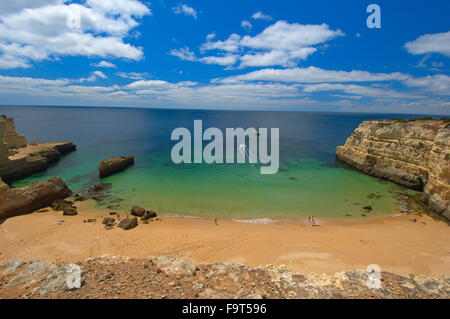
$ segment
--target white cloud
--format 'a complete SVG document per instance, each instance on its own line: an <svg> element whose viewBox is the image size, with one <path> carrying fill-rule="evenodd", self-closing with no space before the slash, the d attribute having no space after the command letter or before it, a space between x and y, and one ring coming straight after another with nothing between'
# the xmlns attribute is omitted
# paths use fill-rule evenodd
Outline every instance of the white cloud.
<svg viewBox="0 0 450 319"><path fill-rule="evenodd" d="M444 33L426 34L421 36L415 40L405 44L405 47L409 53L416 55L420 55L430 53L439 53L446 56L450 57L450 31Z"/></svg>
<svg viewBox="0 0 450 319"><path fill-rule="evenodd" d="M107 77L103 72L96 70L98 71L93 71L90 76L86 78L82 78L77 80L74 80L74 82L81 82L79 83L88 82L93 82L97 80L99 78L106 79Z"/></svg>
<svg viewBox="0 0 450 319"><path fill-rule="evenodd" d="M287 67L295 67L298 63L299 60L306 60L309 55L313 54L317 49L310 47L308 48L301 48L295 51L274 50L266 52L250 54L247 54L241 57L240 68L249 67L272 66L277 65Z"/></svg>
<svg viewBox="0 0 450 319"><path fill-rule="evenodd" d="M199 61L208 64L215 64L225 66L230 66L235 64L237 60L237 57L233 55L227 55L223 56L207 56L199 59Z"/></svg>
<svg viewBox="0 0 450 319"><path fill-rule="evenodd" d="M102 61L101 61L97 63L93 63L90 65L94 67L105 68L118 68L114 64L104 60Z"/></svg>
<svg viewBox="0 0 450 319"><path fill-rule="evenodd" d="M279 21L265 29L260 33L254 36L247 35L242 37L238 34L233 33L225 40L220 40L214 41L214 37L207 37L206 41L200 48L200 52L204 54L207 51L222 51L216 55L217 59L212 57L202 58L197 58L193 52L185 48L172 50L171 54L178 57L183 60L191 61L206 62L216 61L221 62L216 64L231 66L231 62L239 63L239 68L249 67L272 66L277 65L285 67L294 67L302 60L306 60L310 55L318 50L314 46L331 40L345 34L340 30L331 30L328 25L324 24L318 25L303 25L296 23L291 24L285 21ZM227 61L226 65L223 61Z"/></svg>
<svg viewBox="0 0 450 319"><path fill-rule="evenodd" d="M185 48L175 49L171 50L170 55L178 57L181 60L193 62L201 62L207 64L215 64L225 66L230 66L235 64L237 60L236 56L229 54L222 56L207 56L199 58L188 47L183 47Z"/></svg>
<svg viewBox="0 0 450 319"><path fill-rule="evenodd" d="M187 16L191 16L195 19L197 19L197 11L193 8L185 4L181 4L177 6L172 8L173 12L176 14L183 14Z"/></svg>
<svg viewBox="0 0 450 319"><path fill-rule="evenodd" d="M150 76L150 74L145 72L144 73L130 72L117 72L116 75L120 77L135 80L142 80Z"/></svg>
<svg viewBox="0 0 450 319"><path fill-rule="evenodd" d="M180 60L189 61L193 62L198 60L194 53L187 47L183 47L183 48L171 50L170 55L178 57Z"/></svg>
<svg viewBox="0 0 450 319"><path fill-rule="evenodd" d="M241 36L235 33L231 34L227 40L223 41L219 40L220 41L211 41L212 39L207 38L207 42L206 42L201 46L201 50L202 52L210 50L220 50L224 51L233 52L237 51L240 47Z"/></svg>
<svg viewBox="0 0 450 319"><path fill-rule="evenodd" d="M400 73L372 73L365 71L356 70L350 71L342 71L326 70L312 66L306 68L272 69L272 68L255 71L248 73L215 80L224 83L230 83L256 81L288 82L293 83L309 83L332 82L366 82L387 81L396 80L400 81L408 79L407 75Z"/></svg>
<svg viewBox="0 0 450 319"><path fill-rule="evenodd" d="M252 15L252 18L255 20L264 20L269 21L273 19L270 15L265 14L260 11L258 11L256 12Z"/></svg>
<svg viewBox="0 0 450 319"><path fill-rule="evenodd" d="M98 77L105 79L108 77L101 71L97 70L98 71L95 71L92 73Z"/></svg>
<svg viewBox="0 0 450 319"><path fill-rule="evenodd" d="M67 1L63 0L20 0L8 1L4 0L6 1L0 1L0 12L2 16L20 11L21 11L26 8L37 8L42 7L48 5L62 4Z"/></svg>
<svg viewBox="0 0 450 319"><path fill-rule="evenodd" d="M211 41L212 40L216 37L216 33L213 32L213 33L208 34L206 38L207 41Z"/></svg>
<svg viewBox="0 0 450 319"><path fill-rule="evenodd" d="M171 82L160 80L138 80L122 86L116 85L108 86L90 85L89 79L58 79L54 80L0 76L0 91L5 102L11 94L13 102L19 97L37 97L31 101L62 101L68 101L74 105L128 105L150 107L200 107L267 108L318 108L334 110L385 111L401 110L406 112L439 113L448 112L449 99L441 95L433 96L437 92L448 91L449 77L415 78L404 74L411 81L404 91L393 90L388 84L374 83L370 84L338 83L316 83L304 84L283 82L285 83L246 82L224 83L219 82L203 84L189 81ZM343 73L347 77L352 78L356 76ZM378 79L390 78L388 74ZM356 79L367 79L366 75ZM93 73L90 78L100 74ZM323 95L329 98L323 100ZM441 84L446 83L447 87Z"/></svg>
<svg viewBox="0 0 450 319"><path fill-rule="evenodd" d="M344 34L341 30L331 30L327 24L315 25L304 25L297 23L293 23L291 24L285 21L279 21L268 27L261 33L254 37L248 36L243 37L241 41L242 46L255 49L288 50L292 51L326 42Z"/></svg>
<svg viewBox="0 0 450 319"><path fill-rule="evenodd" d="M243 20L242 22L241 20L241 27L245 28L250 29L253 27L251 23L247 20Z"/></svg>
<svg viewBox="0 0 450 319"><path fill-rule="evenodd" d="M145 5L141 2L137 0L87 0L87 5L95 10L106 13L113 14L141 17L145 15L152 15L151 10Z"/></svg>
<svg viewBox="0 0 450 319"><path fill-rule="evenodd" d="M450 96L450 77L446 75L442 74L417 78L409 77L405 82L407 86L413 87L417 87L422 88L425 90L436 94Z"/></svg>
<svg viewBox="0 0 450 319"><path fill-rule="evenodd" d="M366 86L354 84L335 84L323 83L319 84L303 85L304 91L305 92L311 93L315 92L336 91L342 91L348 94L353 94L359 96L363 96L375 98L409 98L413 99L422 97L412 94L399 92L389 89L377 87Z"/></svg>
<svg viewBox="0 0 450 319"><path fill-rule="evenodd" d="M116 0L109 2L94 0L88 0L85 5L73 4L67 4L56 1L40 1L40 5L49 4L43 7L21 8L10 8L9 11L14 10L9 14L0 13L0 67L8 67L8 64L18 67L29 67L32 61L39 61L56 58L60 56L74 56L124 58L134 60L140 60L143 56L142 48L138 48L124 42L123 38L127 36L130 30L136 27L138 23L134 17L141 17L152 12L144 5L137 0ZM71 26L68 22L69 17L79 17L80 28ZM23 1L22 5L27 5L28 1Z"/></svg>

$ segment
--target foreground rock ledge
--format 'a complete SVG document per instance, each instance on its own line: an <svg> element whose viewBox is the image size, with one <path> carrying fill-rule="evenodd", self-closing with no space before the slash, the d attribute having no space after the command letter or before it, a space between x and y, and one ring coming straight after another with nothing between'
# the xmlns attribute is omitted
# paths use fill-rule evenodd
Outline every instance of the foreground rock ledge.
<svg viewBox="0 0 450 319"><path fill-rule="evenodd" d="M12 188L0 193L0 220L20 215L31 213L42 208L50 206L54 201L67 198L73 193L67 186L61 178L55 177L43 182L36 182L28 186L20 188Z"/></svg>
<svg viewBox="0 0 450 319"><path fill-rule="evenodd" d="M124 156L114 157L104 160L101 161L99 165L99 174L100 178L104 178L114 174L123 170L124 170L130 166L134 165L134 156L128 155L130 156Z"/></svg>
<svg viewBox="0 0 450 319"><path fill-rule="evenodd" d="M450 297L450 277L434 278L422 276L401 276L387 272L381 272L381 289L369 289L367 285L368 275L365 271L351 270L330 275L316 274L301 274L290 270L285 266L265 265L254 268L232 263L200 264L196 265L187 260L172 256L145 258L111 257L105 256L78 262L81 273L81 287L70 291L66 284L68 265L54 264L36 260L30 262L10 261L0 266L0 298L125 298L129 299L158 298L183 299L204 298L212 299L223 298L227 299L234 298L288 298L292 299L303 298L439 298L446 299Z"/></svg>
<svg viewBox="0 0 450 319"><path fill-rule="evenodd" d="M338 159L369 175L389 180L401 185L423 192L423 200L433 210L450 221L450 123L446 120L419 120L409 121L401 120L373 120L363 122L347 140L344 146L338 146L336 154Z"/></svg>

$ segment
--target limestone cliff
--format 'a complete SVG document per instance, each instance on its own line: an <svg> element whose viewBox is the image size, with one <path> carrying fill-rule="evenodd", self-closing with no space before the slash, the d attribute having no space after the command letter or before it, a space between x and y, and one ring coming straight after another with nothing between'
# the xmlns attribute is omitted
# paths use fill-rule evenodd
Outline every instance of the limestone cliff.
<svg viewBox="0 0 450 319"><path fill-rule="evenodd" d="M337 147L337 158L342 161L369 175L389 180L401 185L423 192L423 199L433 210L450 220L450 122L442 120L417 120L413 121L399 120L372 120L363 122L346 141L345 145Z"/></svg>
<svg viewBox="0 0 450 319"><path fill-rule="evenodd" d="M16 133L15 128L14 120L2 115L0 118L0 177L3 181L8 183L38 172L46 170L50 163L57 161L61 155L75 150L76 146L70 142L56 143L41 143L33 142L27 145L25 137L23 135Z"/></svg>
<svg viewBox="0 0 450 319"><path fill-rule="evenodd" d="M0 134L3 138L5 144L6 143L8 148L12 148L25 147L26 145L26 137L16 132L14 119L6 117L5 115L1 115L0 117L0 121L3 122L2 128L0 130Z"/></svg>

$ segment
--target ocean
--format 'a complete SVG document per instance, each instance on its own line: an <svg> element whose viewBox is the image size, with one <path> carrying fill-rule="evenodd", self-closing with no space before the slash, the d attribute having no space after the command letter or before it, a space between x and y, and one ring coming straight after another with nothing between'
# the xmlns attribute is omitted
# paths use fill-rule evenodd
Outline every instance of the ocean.
<svg viewBox="0 0 450 319"><path fill-rule="evenodd" d="M133 205L139 205L167 215L208 217L213 216L255 218L263 217L280 218L292 218L306 216L341 218L361 218L362 214L371 215L394 214L397 210L396 193L416 193L391 183L367 176L336 160L335 155L336 146L344 144L347 138L363 120L399 117L409 118L416 115L299 112L251 111L230 111L106 108L44 107L15 107L0 107L0 113L14 118L18 132L26 136L28 142L35 140L39 142L71 141L77 145L77 151L66 155L46 171L16 182L11 186L19 187L60 175L74 192L80 192L98 182L98 164L102 159L122 155L132 155L136 157L135 166L101 181L112 184L112 196L121 202L115 202L115 211L128 212ZM194 120L202 120L204 129L209 127L226 128L280 128L280 171L273 175L261 175L258 164L174 164L171 159L171 149L176 142L171 141L171 132L178 127L184 127L193 131ZM367 205L374 207L370 213L365 213L363 209ZM106 207L113 204L107 201L100 205Z"/></svg>

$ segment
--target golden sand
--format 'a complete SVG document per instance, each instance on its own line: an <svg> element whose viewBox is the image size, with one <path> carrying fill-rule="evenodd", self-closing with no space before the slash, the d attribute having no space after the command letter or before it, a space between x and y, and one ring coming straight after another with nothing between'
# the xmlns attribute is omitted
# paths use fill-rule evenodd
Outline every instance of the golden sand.
<svg viewBox="0 0 450 319"><path fill-rule="evenodd" d="M435 221L427 216L392 216L352 220L340 220L322 219L319 227L312 227L305 218L294 220L277 220L269 224L240 223L227 219L219 219L217 226L213 219L161 217L161 221L153 221L148 224L140 224L137 228L127 231L121 229L105 230L101 222L106 210L92 209L78 205L79 215L71 217L52 211L10 218L0 225L0 261L41 259L53 262L73 262L103 255L138 257L173 255L185 258L197 263L233 262L254 266L262 264L284 264L297 272L333 273L353 269L364 269L371 264L378 264L382 270L406 275L410 274L434 276L450 275L450 235L448 225L444 222ZM96 223L83 223L89 218L97 218Z"/></svg>

